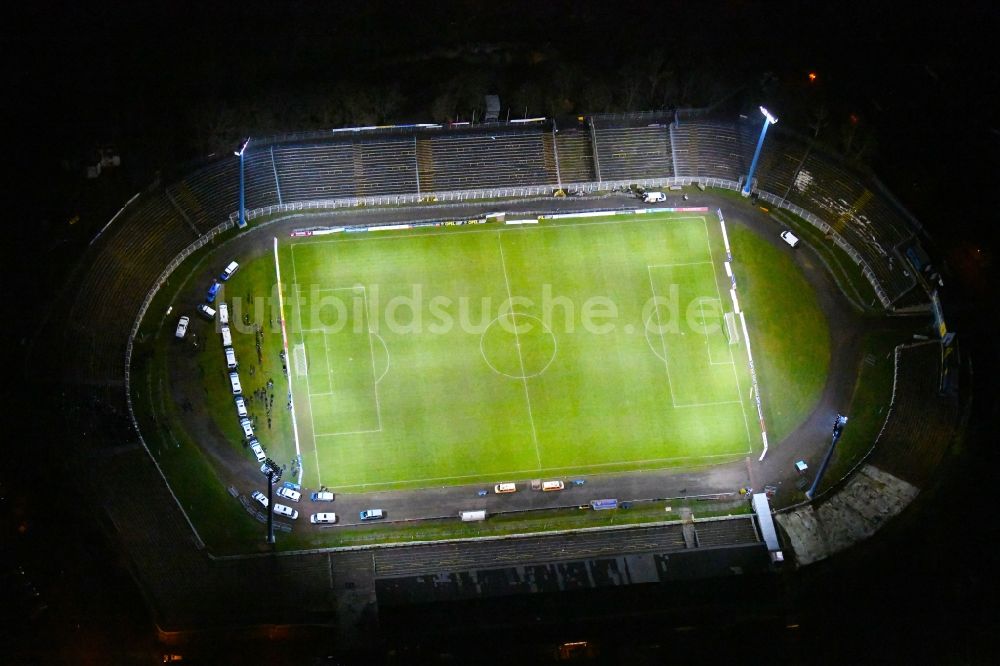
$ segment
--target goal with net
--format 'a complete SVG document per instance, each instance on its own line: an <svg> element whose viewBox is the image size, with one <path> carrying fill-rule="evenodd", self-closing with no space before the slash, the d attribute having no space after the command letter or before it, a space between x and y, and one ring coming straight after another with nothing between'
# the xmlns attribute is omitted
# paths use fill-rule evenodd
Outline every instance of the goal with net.
<svg viewBox="0 0 1000 666"><path fill-rule="evenodd" d="M730 345L739 344L739 334L736 322L735 313L733 312L727 312L724 316L726 332Z"/></svg>

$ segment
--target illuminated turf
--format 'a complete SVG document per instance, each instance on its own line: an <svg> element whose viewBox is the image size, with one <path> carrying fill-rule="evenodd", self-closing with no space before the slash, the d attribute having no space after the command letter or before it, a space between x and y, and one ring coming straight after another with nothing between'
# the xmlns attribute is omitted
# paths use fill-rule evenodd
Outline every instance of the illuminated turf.
<svg viewBox="0 0 1000 666"><path fill-rule="evenodd" d="M686 213L584 219L519 226L484 225L283 240L279 249L290 350L289 365L307 487L322 484L343 490L415 487L537 478L715 462L744 455L759 444L759 430L750 401L744 341L731 345L722 318L732 307L726 284L718 219L711 215Z"/></svg>

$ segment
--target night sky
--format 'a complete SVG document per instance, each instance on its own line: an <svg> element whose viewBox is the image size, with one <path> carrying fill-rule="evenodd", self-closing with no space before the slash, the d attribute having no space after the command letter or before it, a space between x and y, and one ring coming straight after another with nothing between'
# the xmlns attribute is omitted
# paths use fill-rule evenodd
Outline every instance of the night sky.
<svg viewBox="0 0 1000 666"><path fill-rule="evenodd" d="M568 116L581 112L624 109L628 82L642 78L632 110L725 103L737 111L764 102L788 124L805 133L817 107L829 112L824 139L836 148L853 113L869 147L863 159L934 236L930 254L950 267L948 304L986 376L996 367L995 332L982 329L982 306L997 303L992 293L1000 167L999 88L996 51L999 12L991 3L683 2L523 2L248 2L23 3L5 8L2 23L4 101L0 109L11 144L7 156L7 242L17 250L25 287L14 290L9 299L30 321L47 289L57 287L89 238L129 196L160 174L178 174L242 136L351 124L359 118L393 123L469 119L484 92L496 93L513 114ZM920 592L907 587L907 565L867 568L873 581L881 576L891 591L859 600L831 595L833 626L851 636L850 603L870 604L868 616L896 603L887 631L906 631L908 620L944 627L963 645L976 643L996 623L995 604L982 601L995 523L979 537L947 524L960 511L963 524L985 502L997 454L970 443L961 483L949 486L921 533L942 543L926 545L911 531L898 538L925 565L939 557L943 574ZM101 538L78 528L62 533L30 506L49 508L29 473L34 462L13 460L17 475L5 485L3 541L10 545L15 513L33 512L49 541L27 554L69 552L84 558L51 628L46 629L63 656L91 649L113 654L115 643L106 636L74 638L71 619L93 611L125 625L123 643L140 653L151 650L151 634L137 593L119 567L110 566L106 582L93 574L118 558ZM78 165L96 146L114 144L124 165L97 184L80 180ZM986 383L975 406L971 442L983 441L997 412L996 390ZM8 396L16 409L36 409L42 398L30 387ZM977 663L986 652L938 648L939 654ZM805 637L793 660L807 660L812 641L831 640L831 634ZM26 554L4 545L4 562ZM26 333L8 330L14 350ZM939 609L937 616L917 611L929 604ZM658 85L648 85L648 71L658 72Z"/></svg>

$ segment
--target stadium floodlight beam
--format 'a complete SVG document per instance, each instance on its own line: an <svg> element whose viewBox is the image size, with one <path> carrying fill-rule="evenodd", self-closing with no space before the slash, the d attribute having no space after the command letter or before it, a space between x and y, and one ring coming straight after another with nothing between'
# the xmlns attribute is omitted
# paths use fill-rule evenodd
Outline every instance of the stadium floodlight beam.
<svg viewBox="0 0 1000 666"><path fill-rule="evenodd" d="M766 134L769 126L778 122L777 117L773 116L765 107L760 106L760 112L764 115L765 119L752 161L750 167L748 175L742 191L742 196L748 196L751 192L753 176L757 165Z"/></svg>
<svg viewBox="0 0 1000 666"><path fill-rule="evenodd" d="M246 227L245 210L245 189L244 166L244 153L251 139L248 137L239 150L233 153L240 158L239 175L239 208L238 227L242 229Z"/></svg>

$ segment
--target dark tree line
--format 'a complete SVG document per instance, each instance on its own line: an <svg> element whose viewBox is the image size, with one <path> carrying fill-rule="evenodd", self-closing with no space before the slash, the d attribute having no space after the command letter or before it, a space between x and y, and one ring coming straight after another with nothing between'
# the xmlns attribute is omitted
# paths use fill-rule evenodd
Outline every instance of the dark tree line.
<svg viewBox="0 0 1000 666"><path fill-rule="evenodd" d="M871 125L841 102L830 101L821 85L808 82L805 70L792 75L723 66L714 61L657 47L597 64L549 45L532 48L522 44L506 43L442 49L395 58L370 68L360 77L268 90L254 90L250 96L211 99L187 109L185 131L180 138L199 156L222 151L245 136L262 136L304 130L414 122L482 122L487 94L499 94L502 103L501 120L535 116L560 117L578 114L714 107L723 113L757 115L756 104L773 104L785 124L851 159L864 162L875 155L878 141Z"/></svg>

